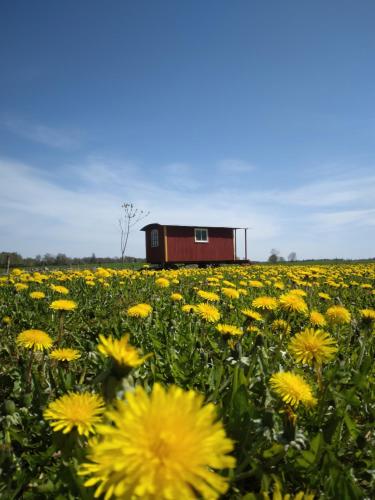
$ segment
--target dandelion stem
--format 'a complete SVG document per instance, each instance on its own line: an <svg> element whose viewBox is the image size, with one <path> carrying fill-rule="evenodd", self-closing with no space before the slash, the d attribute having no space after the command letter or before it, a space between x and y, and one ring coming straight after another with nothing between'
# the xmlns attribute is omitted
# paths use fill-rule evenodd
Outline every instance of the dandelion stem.
<svg viewBox="0 0 375 500"><path fill-rule="evenodd" d="M26 375L26 386L29 387L31 380L32 364L34 355L34 351L32 350L31 349L30 354L29 362Z"/></svg>
<svg viewBox="0 0 375 500"><path fill-rule="evenodd" d="M58 346L63 336L64 326L64 311L60 311L59 324L59 328L58 337L56 345Z"/></svg>
<svg viewBox="0 0 375 500"><path fill-rule="evenodd" d="M317 379L318 386L320 391L322 391L323 386L322 373L322 364L320 363L315 362L314 365L316 375Z"/></svg>

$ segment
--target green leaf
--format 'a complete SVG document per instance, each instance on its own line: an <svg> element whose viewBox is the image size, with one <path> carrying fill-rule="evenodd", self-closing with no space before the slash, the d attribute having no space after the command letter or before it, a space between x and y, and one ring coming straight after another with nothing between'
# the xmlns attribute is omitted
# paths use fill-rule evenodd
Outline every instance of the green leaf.
<svg viewBox="0 0 375 500"><path fill-rule="evenodd" d="M356 439L360 433L355 422L351 419L350 415L346 412L344 415L344 421L347 428L349 432L351 437L354 439Z"/></svg>

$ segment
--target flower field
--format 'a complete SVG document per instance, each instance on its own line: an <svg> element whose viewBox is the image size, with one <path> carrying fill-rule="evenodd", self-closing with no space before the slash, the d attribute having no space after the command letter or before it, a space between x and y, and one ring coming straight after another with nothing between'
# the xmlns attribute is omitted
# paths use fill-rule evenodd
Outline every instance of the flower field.
<svg viewBox="0 0 375 500"><path fill-rule="evenodd" d="M146 498L181 500L191 498L276 499L358 499L375 497L375 408L374 385L375 334L375 264L308 266L233 266L205 269L181 269L177 271L90 270L27 273L16 269L0 279L0 497L5 499Z"/></svg>

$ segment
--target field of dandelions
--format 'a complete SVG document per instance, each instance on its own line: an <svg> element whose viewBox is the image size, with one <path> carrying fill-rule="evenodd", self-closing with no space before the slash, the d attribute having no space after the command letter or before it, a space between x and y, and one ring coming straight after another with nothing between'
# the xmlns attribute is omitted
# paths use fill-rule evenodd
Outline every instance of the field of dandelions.
<svg viewBox="0 0 375 500"><path fill-rule="evenodd" d="M317 266L239 266L171 271L95 269L82 271L28 272L14 269L9 276L0 276L0 497L6 499L36 499L147 498L181 500L189 498L274 499L369 499L375 497L375 400L374 396L375 322L375 264Z"/></svg>

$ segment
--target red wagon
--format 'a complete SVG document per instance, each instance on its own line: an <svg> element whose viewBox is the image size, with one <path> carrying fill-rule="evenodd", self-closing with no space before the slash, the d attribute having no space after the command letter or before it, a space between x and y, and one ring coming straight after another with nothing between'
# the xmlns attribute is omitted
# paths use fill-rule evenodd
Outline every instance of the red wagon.
<svg viewBox="0 0 375 500"><path fill-rule="evenodd" d="M250 262L247 258L247 228L200 226L164 225L153 223L145 226L140 230L145 231L146 245L146 259L149 264L157 264L164 267L171 267L176 264L196 264L202 266L229 263L244 264ZM236 257L237 253L236 243L237 241L237 232L240 228L245 231L245 259L240 260Z"/></svg>

